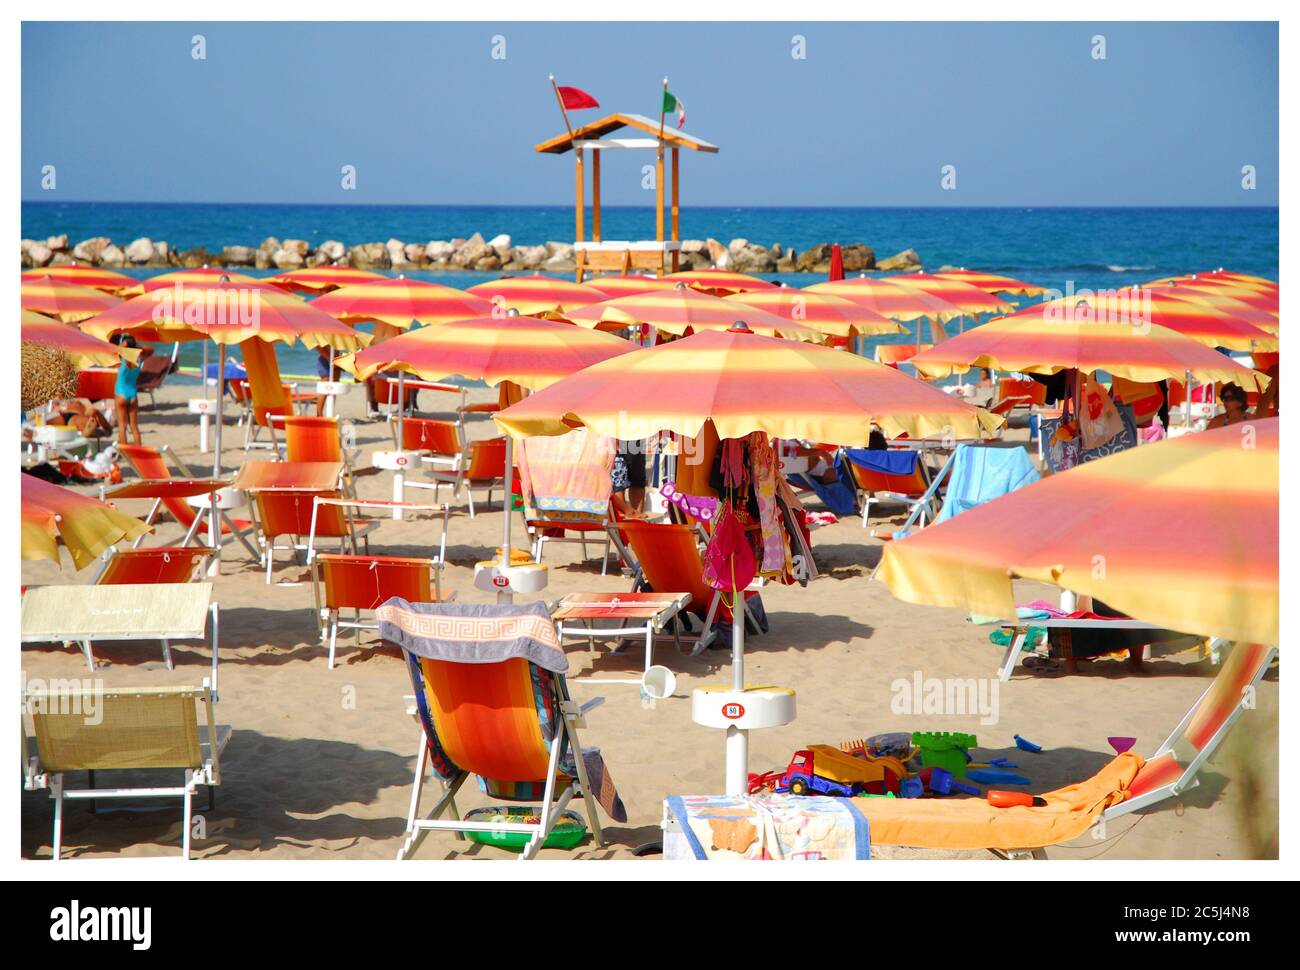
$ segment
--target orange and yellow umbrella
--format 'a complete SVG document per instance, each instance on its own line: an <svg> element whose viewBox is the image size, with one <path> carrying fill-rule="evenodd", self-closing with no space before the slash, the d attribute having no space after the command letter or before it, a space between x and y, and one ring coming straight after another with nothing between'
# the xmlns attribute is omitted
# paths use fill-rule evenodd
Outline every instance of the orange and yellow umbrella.
<svg viewBox="0 0 1300 970"><path fill-rule="evenodd" d="M858 303L826 294L786 287L776 287L728 296L727 301L769 312L786 320L805 324L828 336L847 338L856 335L866 336L905 332L905 328L898 322L882 316Z"/></svg>
<svg viewBox="0 0 1300 970"><path fill-rule="evenodd" d="M1152 282L1157 284L1170 283L1199 282L1251 290L1276 296L1280 288L1278 282L1261 277L1221 269L1166 277Z"/></svg>
<svg viewBox="0 0 1300 970"><path fill-rule="evenodd" d="M287 291L308 294L317 294L356 284L377 282L387 279L383 274L342 265L322 265L288 272L267 278L266 282L282 287Z"/></svg>
<svg viewBox="0 0 1300 970"><path fill-rule="evenodd" d="M498 425L514 437L562 434L579 424L622 440L640 440L666 430L694 438L710 420L721 438L739 438L757 430L779 438L807 439L850 445L865 445L875 424L891 435L979 438L981 429L995 430L1002 420L895 370L860 357L813 344L761 336L739 324L725 331L707 331L596 364L497 413Z"/></svg>
<svg viewBox="0 0 1300 970"><path fill-rule="evenodd" d="M75 263L50 266L22 273L22 281L33 281L46 277L102 291L111 295L118 295L125 289L135 284L136 280L122 273L94 266Z"/></svg>
<svg viewBox="0 0 1300 970"><path fill-rule="evenodd" d="M78 571L90 564L111 545L132 540L151 531L149 526L105 503L27 474L21 474L21 559L26 560L49 560L58 562L60 541L68 550Z"/></svg>
<svg viewBox="0 0 1300 970"><path fill-rule="evenodd" d="M980 366L1023 373L1050 374L1073 369L1089 374L1099 370L1134 381L1145 382L1182 378L1188 373L1203 382L1231 381L1245 386L1263 386L1268 380L1215 350L1184 335L1141 318L1099 318L1093 314L1088 300L1078 306L1065 299L1037 305L988 323L947 340L913 357L911 363L922 373L931 378L942 378Z"/></svg>
<svg viewBox="0 0 1300 970"><path fill-rule="evenodd" d="M161 288L121 303L81 325L84 332L105 339L119 332L135 332L145 340L176 341L210 339L225 346L252 339L291 344L298 340L310 348L326 346L339 351L353 351L369 339L309 303L260 282L228 281L186 284L178 288Z"/></svg>
<svg viewBox="0 0 1300 970"><path fill-rule="evenodd" d="M138 350L119 347L109 342L85 333L79 329L25 309L21 319L21 340L59 348L67 354L76 368L81 369L93 366L117 366L124 355L134 360L138 355Z"/></svg>
<svg viewBox="0 0 1300 970"><path fill-rule="evenodd" d="M750 291L774 288L777 284L748 274L723 270L710 269L681 271L667 275L665 279L675 282L681 282L695 289L717 296L723 296Z"/></svg>
<svg viewBox="0 0 1300 970"><path fill-rule="evenodd" d="M44 276L36 279L24 279L21 284L21 307L70 324L75 324L95 316L121 303L120 299L96 289Z"/></svg>
<svg viewBox="0 0 1300 970"><path fill-rule="evenodd" d="M1052 476L886 546L876 575L902 600L1013 619L1016 615L1012 578L1041 580L1098 599L1134 618L1194 635L1275 644L1279 642L1278 533L1278 418L1246 422L1131 449Z"/></svg>
<svg viewBox="0 0 1300 970"><path fill-rule="evenodd" d="M965 311L919 288L902 286L893 279L882 279L860 276L842 280L818 283L805 288L805 292L827 294L856 302L887 318L903 322L925 319L935 320L941 323L964 315Z"/></svg>
<svg viewBox="0 0 1300 970"><path fill-rule="evenodd" d="M495 307L498 315L512 309L525 316L564 315L575 309L606 300L605 294L595 287L538 275L517 277L506 277L469 287L468 292L491 302Z"/></svg>
<svg viewBox="0 0 1300 970"><path fill-rule="evenodd" d="M1189 276L1153 282L1153 286L1168 285L1174 286L1181 292L1229 297L1270 314L1277 319L1279 315L1279 293L1241 284L1225 279L1212 279L1196 276Z"/></svg>
<svg viewBox="0 0 1300 970"><path fill-rule="evenodd" d="M132 298L161 289L174 288L178 282L185 286L222 282L223 280L248 286L258 286L273 288L270 283L239 272L220 267L201 266L182 269L156 275L137 282L123 291L123 297Z"/></svg>
<svg viewBox="0 0 1300 970"><path fill-rule="evenodd" d="M1124 305L1150 307L1149 316L1150 322L1176 331L1209 346L1241 351L1269 351L1277 349L1278 340L1276 335L1237 315L1196 299L1190 293L1185 297L1174 287L1147 287L1124 290L1091 299L1093 309L1100 313L1123 312ZM1262 312L1246 306L1246 315L1258 317Z"/></svg>
<svg viewBox="0 0 1300 970"><path fill-rule="evenodd" d="M605 276L593 278L586 281L586 285L601 291L606 299L614 299L671 289L676 285L676 281L661 277L638 275L628 275L626 276Z"/></svg>
<svg viewBox="0 0 1300 970"><path fill-rule="evenodd" d="M464 320L413 330L337 360L337 365L363 380L387 370L404 371L433 382L454 375L495 385L508 381L530 391L546 387L581 369L635 349L632 343L610 334L579 328L563 322L520 316L507 316Z"/></svg>
<svg viewBox="0 0 1300 970"><path fill-rule="evenodd" d="M965 315L1002 314L1015 312L1016 306L978 287L962 281L918 272L887 277L890 282L930 294L961 310Z"/></svg>
<svg viewBox="0 0 1300 970"><path fill-rule="evenodd" d="M1278 334L1280 330L1278 315L1242 299L1241 294L1226 288L1211 285L1199 287L1192 285L1170 283L1150 287L1153 291L1184 300L1204 304L1271 334Z"/></svg>
<svg viewBox="0 0 1300 970"><path fill-rule="evenodd" d="M998 274L961 269L941 271L933 275L937 278L955 280L973 286L990 294L1008 294L1022 296L1038 296L1045 292L1045 288L1010 277Z"/></svg>
<svg viewBox="0 0 1300 970"><path fill-rule="evenodd" d="M678 284L673 289L606 301L566 313L564 318L583 327L646 325L677 336L707 330L727 330L738 320L743 320L754 333L823 343L825 335L807 324L785 318L761 309L746 306Z"/></svg>
<svg viewBox="0 0 1300 970"><path fill-rule="evenodd" d="M493 309L488 301L467 292L439 284L399 276L389 279L348 285L311 301L314 307L349 324L377 322L399 330L406 330L416 324L427 326L490 315Z"/></svg>

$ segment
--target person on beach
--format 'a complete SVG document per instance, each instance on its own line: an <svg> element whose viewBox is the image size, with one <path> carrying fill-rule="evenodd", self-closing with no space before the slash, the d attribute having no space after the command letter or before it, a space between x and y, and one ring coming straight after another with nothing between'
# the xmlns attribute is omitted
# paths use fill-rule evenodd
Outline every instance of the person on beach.
<svg viewBox="0 0 1300 970"><path fill-rule="evenodd" d="M1207 429L1218 428L1246 421L1251 415L1245 391L1238 385L1234 383L1227 383L1221 387L1219 397L1224 409L1224 413L1216 416L1209 421Z"/></svg>
<svg viewBox="0 0 1300 970"><path fill-rule="evenodd" d="M113 424L111 414L103 412L87 399L70 399L56 403L55 409L59 417L59 423L65 426L74 428L86 438L96 438L112 431Z"/></svg>
<svg viewBox="0 0 1300 970"><path fill-rule="evenodd" d="M130 435L134 435L134 443L138 445L142 444L139 426L139 407L137 387L141 369L140 364L154 352L151 347L140 348L138 360L132 363L124 357L120 363L115 389L115 403L118 425L117 440L119 444L128 444ZM138 345L134 337L128 334L115 334L111 341L121 347L137 349Z"/></svg>

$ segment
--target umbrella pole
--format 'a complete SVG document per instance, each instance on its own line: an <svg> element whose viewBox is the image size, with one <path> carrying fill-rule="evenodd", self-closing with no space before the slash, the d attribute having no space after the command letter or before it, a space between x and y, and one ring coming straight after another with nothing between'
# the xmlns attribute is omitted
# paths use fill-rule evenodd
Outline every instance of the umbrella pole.
<svg viewBox="0 0 1300 970"><path fill-rule="evenodd" d="M222 439L225 367L225 350L219 353L218 370L218 388L215 419L213 474L213 479L219 479L221 475ZM213 560L208 575L220 575L221 529L217 494L214 490L210 495L211 501L209 528L210 544L213 551ZM207 349L205 340L205 355Z"/></svg>
<svg viewBox="0 0 1300 970"><path fill-rule="evenodd" d="M733 724L726 728L726 760L725 775L726 795L745 795L748 790L748 731L740 728ZM736 602L732 609L732 646L733 690L742 691L745 685L744 668L744 636L745 618L744 591L736 591Z"/></svg>
<svg viewBox="0 0 1300 970"><path fill-rule="evenodd" d="M503 514L504 518L500 564L503 569L511 565L511 541L513 477L513 460L514 438L507 434L505 444L505 464L503 484ZM513 602L513 596L508 586L498 591L497 600L499 604L509 604Z"/></svg>
<svg viewBox="0 0 1300 970"><path fill-rule="evenodd" d="M397 413L397 439L400 451L405 445L404 431L404 380L405 370L400 370L397 385L398 408ZM392 517L396 520L401 520L404 516L401 508L393 508ZM404 491L395 488L394 500L399 501L404 501ZM460 459L467 462L468 456L467 454ZM403 476L404 472L398 471L397 476ZM385 381L386 386L391 389L391 385Z"/></svg>

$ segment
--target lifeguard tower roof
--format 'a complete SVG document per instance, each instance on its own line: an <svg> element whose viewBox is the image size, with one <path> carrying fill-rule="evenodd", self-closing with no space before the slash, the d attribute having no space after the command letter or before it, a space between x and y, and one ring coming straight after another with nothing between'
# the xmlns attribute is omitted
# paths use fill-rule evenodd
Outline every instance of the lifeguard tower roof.
<svg viewBox="0 0 1300 970"><path fill-rule="evenodd" d="M653 148L659 146L660 123L642 115L627 113L615 113L575 128L571 134L565 132L537 145L535 151L558 154L572 150L575 146L587 148ZM720 148L701 139L669 126L663 126L662 141L666 147L717 153ZM606 135L624 128L635 128L653 137L647 139L605 139Z"/></svg>

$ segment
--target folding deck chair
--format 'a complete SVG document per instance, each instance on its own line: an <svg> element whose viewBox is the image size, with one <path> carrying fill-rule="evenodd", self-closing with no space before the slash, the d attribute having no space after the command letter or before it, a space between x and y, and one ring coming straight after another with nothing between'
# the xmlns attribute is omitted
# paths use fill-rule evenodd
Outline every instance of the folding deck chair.
<svg viewBox="0 0 1300 970"><path fill-rule="evenodd" d="M421 732L406 828L407 836L397 858L409 858L429 831L519 833L530 836L520 859L534 859L572 798L582 797L591 833L598 847L605 844L596 809L597 800L614 821L626 821L626 812L597 749L583 749L577 732L585 726L584 715L604 700L598 697L580 706L570 696L565 676L569 668L553 624L542 602L520 605L428 604L392 599L377 611L382 638L403 650L414 687L414 710ZM479 822L461 819L454 797L471 774L478 775L489 797L540 802L537 822ZM420 817L420 797L427 765L442 782L442 791L429 813Z"/></svg>
<svg viewBox="0 0 1300 970"><path fill-rule="evenodd" d="M203 515L210 513L209 509L192 506L184 499L188 496L210 493L212 484L221 487L228 483L193 477L188 467L165 445L158 449L140 445L123 444L116 447L143 482L125 484L105 493L105 498L151 498L155 500L146 519L151 524L162 507L186 532L181 545L188 545L192 540L207 541L207 531L200 528ZM234 536L255 559L259 554L248 540L253 533L254 523L248 520L232 518L225 509L218 509L223 536ZM167 457L172 460L183 478L173 478L167 464ZM137 548L143 540L142 535L133 545Z"/></svg>
<svg viewBox="0 0 1300 970"><path fill-rule="evenodd" d="M1125 617L1103 618L1062 618L1029 619L1012 623L1003 623L1002 628L1011 632L1011 641L999 667L999 681L1006 682L1010 680L1018 663L1030 628L1047 628L1093 630L1143 630L1165 632L1168 628Z"/></svg>
<svg viewBox="0 0 1300 970"><path fill-rule="evenodd" d="M570 593L553 605L552 614L561 642L566 638L586 639L593 645L596 638L616 640L613 649L617 652L624 640L637 636L645 636L645 671L652 667L655 640L671 628L673 640L680 649L681 644L679 628L674 619L690 603L690 593L633 592L629 593ZM614 621L612 626L595 626L597 619Z"/></svg>
<svg viewBox="0 0 1300 970"><path fill-rule="evenodd" d="M355 484L353 472L357 450L351 453L344 447L339 418L335 416L290 415L280 421L284 434L285 448L284 459L289 462L341 462L343 466L343 488L350 496L355 496Z"/></svg>
<svg viewBox="0 0 1300 970"><path fill-rule="evenodd" d="M542 563L547 543L580 544L585 561L589 541L604 543L600 574L606 575L612 544L608 528L612 518L610 473L615 460L616 442L611 438L578 429L561 436L532 438L517 444L519 493L522 499L525 526L532 538L532 558Z"/></svg>
<svg viewBox="0 0 1300 970"><path fill-rule="evenodd" d="M185 583L197 580L204 574L205 565L212 552L205 546L175 546L143 549L117 550L107 560L95 581L95 585L149 585Z"/></svg>
<svg viewBox="0 0 1300 970"><path fill-rule="evenodd" d="M425 471L430 481L407 481L405 486L434 490L436 502L440 486L451 485L453 496L459 496L463 490L467 499L470 518L476 517L473 489L487 489L487 504L491 503L493 489L504 488L505 468L505 437L474 440L451 468L438 467L439 458L432 456L421 460L425 465L432 465Z"/></svg>
<svg viewBox="0 0 1300 970"><path fill-rule="evenodd" d="M1043 848L1076 838L1098 822L1106 822L1152 806L1195 787L1199 770L1211 759L1236 721L1254 705L1255 689L1278 654L1275 647L1258 644L1237 644L1226 658L1215 678L1152 756L1144 759L1132 752L1121 754L1091 779L1041 796L1048 805L995 810L980 798L942 800L854 799L855 806L869 819L872 843L944 849L987 849L1005 857L1044 857Z"/></svg>
<svg viewBox="0 0 1300 970"><path fill-rule="evenodd" d="M845 450L843 457L853 483L858 492L862 511L862 528L868 527L871 504L883 501L902 503L911 511L919 511L919 525L924 528L927 518L933 518L939 511L936 495L930 491L931 477L921 454L915 451L872 451L865 449ZM911 472L902 472L896 469L909 461L911 465Z"/></svg>
<svg viewBox="0 0 1300 970"><path fill-rule="evenodd" d="M691 655L697 655L709 646L715 637L714 622L733 623L733 611L723 600L721 593L707 585L703 577L703 564L698 543L700 532L696 526L671 523L654 523L626 520L619 524L620 531L626 536L637 561L637 572L633 582L633 591L689 594L690 600L681 612L692 614L701 620L703 626ZM748 628L755 633L763 632L748 602L763 584L757 579L744 593L744 615ZM679 613L674 621L680 622L682 618Z"/></svg>
<svg viewBox="0 0 1300 970"><path fill-rule="evenodd" d="M362 630L378 630L378 624L361 622L361 611L374 611L389 598L397 597L416 602L443 602L441 576L446 560L446 545L450 508L446 505L373 501L316 496L307 548L307 558L311 568L315 609L322 642L329 641L329 668L334 666L337 637L340 628L356 630L358 646ZM423 558L315 553L316 524L323 510L336 509L348 510L360 508L401 509L411 511L441 513L442 523L436 559ZM353 610L355 619L348 622L339 618L342 610Z"/></svg>
<svg viewBox="0 0 1300 970"><path fill-rule="evenodd" d="M52 858L58 862L62 852L64 808L66 800L88 800L179 797L182 801L182 859L190 858L192 831L191 818L194 792L201 784L210 790L221 782L220 757L232 734L231 726L216 724L213 707L217 696L206 678L202 687L145 687L43 690L23 692L25 772L24 787L28 791L47 790L54 803ZM180 786L93 787L94 771L182 768L185 778ZM74 771L88 771L91 787L76 789L66 787L65 774Z"/></svg>
<svg viewBox="0 0 1300 970"><path fill-rule="evenodd" d="M218 688L219 604L211 600L213 585L208 582L79 586L58 585L29 588L22 597L20 620L21 643L80 643L90 670L95 670L92 640L159 640L168 669L172 669L170 642L180 640L211 641L211 683L214 695Z"/></svg>

